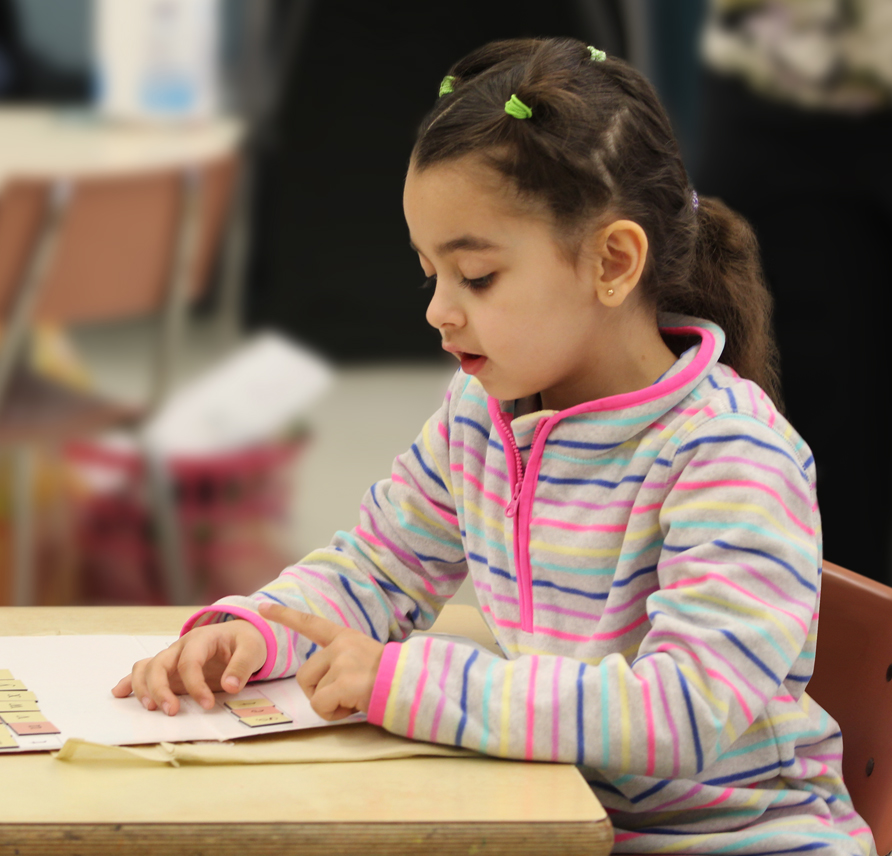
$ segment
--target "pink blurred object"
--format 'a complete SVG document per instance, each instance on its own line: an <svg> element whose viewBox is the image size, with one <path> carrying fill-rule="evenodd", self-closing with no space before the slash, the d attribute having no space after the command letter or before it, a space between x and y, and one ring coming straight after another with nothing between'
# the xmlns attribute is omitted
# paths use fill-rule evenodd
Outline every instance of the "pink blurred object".
<svg viewBox="0 0 892 856"><path fill-rule="evenodd" d="M287 534L296 459L307 443L306 435L292 439L260 443L238 450L199 456L173 456L167 461L175 492L176 514L184 552L184 565L194 603L209 603L225 595L250 593L274 577L295 558L288 555ZM81 561L82 594L84 603L158 605L168 603L149 503L145 463L138 450L91 441L72 443L65 453L81 484L76 501L75 530Z"/></svg>

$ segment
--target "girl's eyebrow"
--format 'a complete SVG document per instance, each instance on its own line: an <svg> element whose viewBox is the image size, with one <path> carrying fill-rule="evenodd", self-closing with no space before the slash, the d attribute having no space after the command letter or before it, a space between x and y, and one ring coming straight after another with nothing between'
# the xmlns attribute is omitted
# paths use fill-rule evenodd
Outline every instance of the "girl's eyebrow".
<svg viewBox="0 0 892 856"><path fill-rule="evenodd" d="M499 246L483 238L471 235L464 235L439 245L437 248L437 255L446 255L460 250L469 251L482 251L494 249L501 249ZM418 249L410 239L409 244L413 251L420 253Z"/></svg>

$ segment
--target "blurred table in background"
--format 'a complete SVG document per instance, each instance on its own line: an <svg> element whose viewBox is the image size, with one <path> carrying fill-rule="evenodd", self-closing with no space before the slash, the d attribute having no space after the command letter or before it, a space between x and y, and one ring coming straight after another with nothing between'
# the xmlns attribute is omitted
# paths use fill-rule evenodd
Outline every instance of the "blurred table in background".
<svg viewBox="0 0 892 856"><path fill-rule="evenodd" d="M241 142L244 127L236 118L225 117L190 126L169 126L110 123L89 112L38 106L33 107L3 106L0 110L0 188L11 175L26 177L98 177L121 172L178 166L192 162L199 163L232 152Z"/></svg>

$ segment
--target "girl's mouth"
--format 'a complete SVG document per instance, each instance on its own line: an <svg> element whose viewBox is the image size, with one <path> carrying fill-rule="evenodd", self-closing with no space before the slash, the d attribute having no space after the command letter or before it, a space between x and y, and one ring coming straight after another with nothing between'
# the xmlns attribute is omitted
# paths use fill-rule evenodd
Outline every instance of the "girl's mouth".
<svg viewBox="0 0 892 856"><path fill-rule="evenodd" d="M462 371L470 375L474 375L479 372L485 363L487 358L483 355L460 352L458 355L460 359Z"/></svg>

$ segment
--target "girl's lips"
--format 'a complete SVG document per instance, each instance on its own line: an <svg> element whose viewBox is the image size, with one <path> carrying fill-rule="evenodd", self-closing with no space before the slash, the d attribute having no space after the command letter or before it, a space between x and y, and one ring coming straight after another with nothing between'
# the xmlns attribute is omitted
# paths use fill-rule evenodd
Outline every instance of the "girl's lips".
<svg viewBox="0 0 892 856"><path fill-rule="evenodd" d="M444 342L442 346L444 350L452 354L460 360L462 370L467 374L475 374L479 372L486 362L487 357L483 355L466 352L460 350L455 345Z"/></svg>
<svg viewBox="0 0 892 856"><path fill-rule="evenodd" d="M463 372L470 375L474 375L481 370L487 359L485 356L460 352L456 355L461 359L461 368Z"/></svg>

